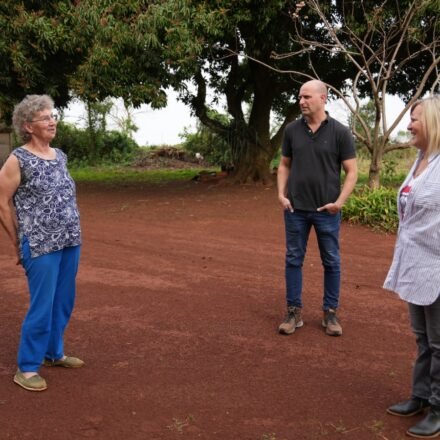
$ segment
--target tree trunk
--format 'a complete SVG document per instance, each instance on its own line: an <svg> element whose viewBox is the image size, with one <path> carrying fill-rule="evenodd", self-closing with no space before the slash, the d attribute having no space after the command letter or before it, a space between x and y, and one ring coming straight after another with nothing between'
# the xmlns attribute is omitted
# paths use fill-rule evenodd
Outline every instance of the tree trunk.
<svg viewBox="0 0 440 440"><path fill-rule="evenodd" d="M376 169L372 169L370 166L368 182L368 186L373 189L377 189L380 185L380 172Z"/></svg>
<svg viewBox="0 0 440 440"><path fill-rule="evenodd" d="M96 165L98 161L98 148L99 142L98 135L97 131L95 127L95 120L91 103L87 101L86 105L87 115L87 125L86 130L88 135L89 149L88 154L87 154L90 165Z"/></svg>
<svg viewBox="0 0 440 440"><path fill-rule="evenodd" d="M379 188L380 184L380 174L383 156L383 146L379 145L374 148L370 164L369 171L368 186L373 189Z"/></svg>
<svg viewBox="0 0 440 440"><path fill-rule="evenodd" d="M255 183L257 182L266 185L273 183L273 180L271 176L270 164L274 153L270 146L263 149L261 145L250 142L243 142L240 149L235 151L233 163L234 169L232 176L238 183Z"/></svg>

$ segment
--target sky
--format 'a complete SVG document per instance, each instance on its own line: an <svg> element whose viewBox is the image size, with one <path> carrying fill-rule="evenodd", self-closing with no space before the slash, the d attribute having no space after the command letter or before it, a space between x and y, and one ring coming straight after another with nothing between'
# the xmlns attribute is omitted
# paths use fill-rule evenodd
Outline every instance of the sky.
<svg viewBox="0 0 440 440"><path fill-rule="evenodd" d="M169 145L174 145L181 142L180 133L181 135L186 127L190 132L195 132L196 128L197 118L191 116L189 108L185 105L177 100L177 96L174 92L170 92L169 94L167 107L159 110L154 110L148 105L143 105L138 109L133 109L133 118L138 130L134 134L134 139L140 146ZM64 111L64 120L82 127L84 127L85 121L85 111L84 106L81 102L75 101ZM118 129L111 117L108 120L108 129ZM115 113L120 115L124 114L122 110L117 110L123 106L119 105L114 108Z"/></svg>
<svg viewBox="0 0 440 440"><path fill-rule="evenodd" d="M185 105L177 100L177 95L171 91L168 98L168 104L166 108L159 110L153 110L149 105L144 105L140 108L134 110L133 118L138 130L134 135L134 139L140 146L169 145L179 144L182 140L180 136L186 128L189 132L195 132L196 128L197 118L191 116L189 108ZM74 102L64 111L64 120L79 126L84 127L85 123L85 112L83 104L79 102ZM331 116L346 124L347 122L348 111L342 101L335 101L328 104L327 108ZM399 98L392 96L387 96L387 117L389 126L404 106L402 102ZM406 114L394 132L395 135L399 131L405 131L409 121L409 114ZM113 129L117 129L115 124L111 118L108 119L108 128ZM123 112L117 110L123 107L116 105L113 110L121 116Z"/></svg>

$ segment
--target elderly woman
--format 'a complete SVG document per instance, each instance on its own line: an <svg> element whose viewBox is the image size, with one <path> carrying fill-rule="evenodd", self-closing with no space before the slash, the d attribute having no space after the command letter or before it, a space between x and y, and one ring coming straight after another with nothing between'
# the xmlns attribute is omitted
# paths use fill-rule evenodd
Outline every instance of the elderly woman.
<svg viewBox="0 0 440 440"><path fill-rule="evenodd" d="M418 352L413 371L412 394L409 400L391 406L387 412L393 415L407 417L424 412L425 408L430 408L426 416L407 431L407 435L419 438L433 438L440 435L440 96L433 96L417 102L411 107L411 119L408 129L412 135L411 143L419 149L418 157L398 193L399 229L392 264L383 287L397 293L399 297L408 303L411 325L416 338Z"/></svg>
<svg viewBox="0 0 440 440"><path fill-rule="evenodd" d="M0 220L13 244L18 264L22 264L26 274L30 295L30 305L23 323L18 353L18 368L13 381L27 391L44 391L48 383L39 375L40 365L73 368L83 367L84 362L77 358L66 356L64 352L63 335L74 306L76 277L80 254L81 234L74 184L66 167L67 157L61 150L51 147L50 143L56 135L57 119L53 113L54 103L48 95L28 95L14 108L13 124L17 134L24 140L24 145L14 150L0 171Z"/></svg>

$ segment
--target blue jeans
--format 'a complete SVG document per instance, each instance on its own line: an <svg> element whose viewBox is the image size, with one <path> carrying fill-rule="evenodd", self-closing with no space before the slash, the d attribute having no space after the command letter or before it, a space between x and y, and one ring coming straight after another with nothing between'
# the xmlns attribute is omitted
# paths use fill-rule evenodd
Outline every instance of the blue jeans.
<svg viewBox="0 0 440 440"><path fill-rule="evenodd" d="M30 295L30 306L23 323L18 354L18 367L23 372L38 372L44 358L51 359L61 359L64 354L63 336L74 306L75 294L75 281L80 255L80 246L70 247L51 253L32 258L30 254L29 242L24 238L22 243L23 255L23 265L27 277Z"/></svg>
<svg viewBox="0 0 440 440"><path fill-rule="evenodd" d="M323 310L337 309L339 302L340 280L340 266L339 237L341 214L332 215L327 212L318 212L295 210L291 212L287 209L284 214L285 218L286 244L285 274L286 280L286 298L288 306L302 307L302 269L311 227L315 228L322 264L324 268L324 283Z"/></svg>

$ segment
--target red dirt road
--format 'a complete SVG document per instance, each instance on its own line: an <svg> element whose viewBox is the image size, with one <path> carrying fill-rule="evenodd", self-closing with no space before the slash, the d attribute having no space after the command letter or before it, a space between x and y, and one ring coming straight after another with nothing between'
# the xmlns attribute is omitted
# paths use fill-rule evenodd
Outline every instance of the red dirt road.
<svg viewBox="0 0 440 440"><path fill-rule="evenodd" d="M94 438L99 439L160 440L187 439L260 440L405 439L405 430L419 418L401 419L384 414L387 406L409 395L412 363L416 346L409 329L406 305L381 287L391 260L395 237L344 224L341 237L343 272L340 314L345 334L340 338L326 337L321 326L322 269L313 232L304 269L304 326L291 336L277 335L277 327L284 314L284 235L282 217L274 188L189 182L162 186L78 187L84 239L76 308L66 334L66 352L85 359L86 367L79 370L41 368L41 373L48 381L49 389L42 393L29 393L12 383L20 326L29 300L22 268L14 266L5 234L0 232L0 439L41 440Z"/></svg>

